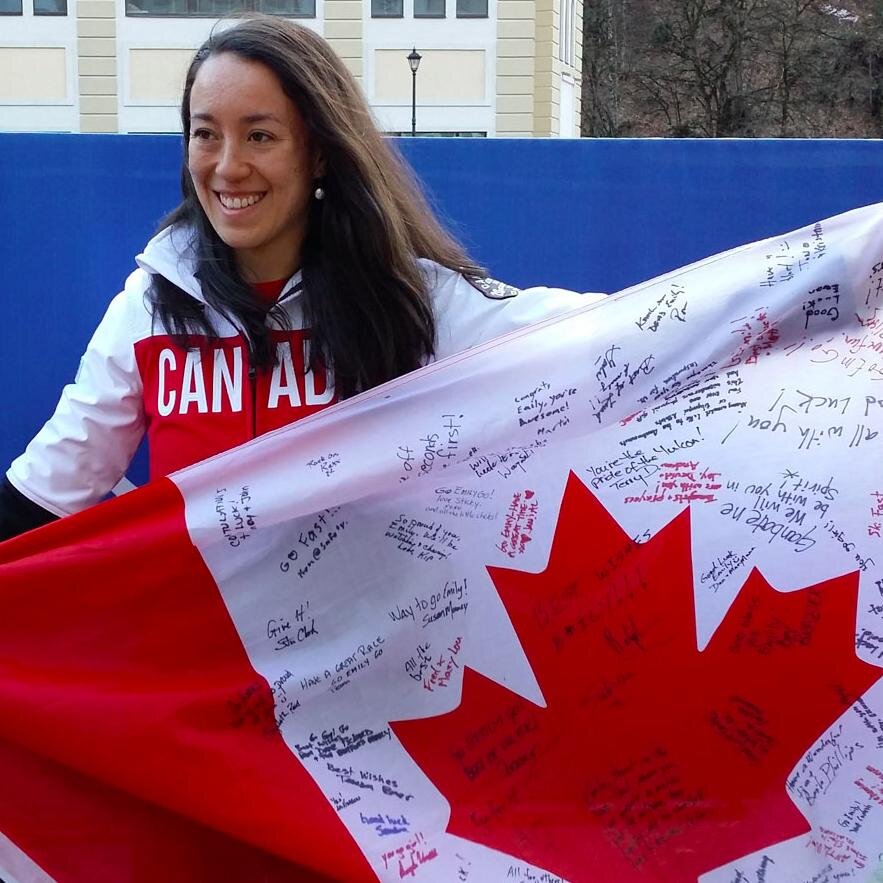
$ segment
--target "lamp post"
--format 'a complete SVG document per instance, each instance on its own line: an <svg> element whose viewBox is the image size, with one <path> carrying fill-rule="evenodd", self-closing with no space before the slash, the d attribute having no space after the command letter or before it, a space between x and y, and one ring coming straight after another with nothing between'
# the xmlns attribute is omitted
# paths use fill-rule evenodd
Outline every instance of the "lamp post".
<svg viewBox="0 0 883 883"><path fill-rule="evenodd" d="M416 76L422 56L416 50L415 46L407 57L410 69L412 73L412 115L411 136L416 137Z"/></svg>

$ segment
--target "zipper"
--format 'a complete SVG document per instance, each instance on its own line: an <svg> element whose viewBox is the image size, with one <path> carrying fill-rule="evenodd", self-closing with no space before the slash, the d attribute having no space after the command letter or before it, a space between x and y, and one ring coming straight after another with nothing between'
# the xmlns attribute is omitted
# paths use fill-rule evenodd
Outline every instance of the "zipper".
<svg viewBox="0 0 883 883"><path fill-rule="evenodd" d="M257 438L256 371L255 365L249 364L248 375L251 394L251 439ZM279 305L302 291L303 287L302 279L296 283L286 292L280 295L275 304Z"/></svg>
<svg viewBox="0 0 883 883"><path fill-rule="evenodd" d="M303 282L300 280L288 290L281 294L277 300L275 305L280 305L302 291L303 287Z"/></svg>
<svg viewBox="0 0 883 883"><path fill-rule="evenodd" d="M250 363L248 373L251 395L251 439L257 438L256 418L256 413L257 409L256 404L256 367Z"/></svg>

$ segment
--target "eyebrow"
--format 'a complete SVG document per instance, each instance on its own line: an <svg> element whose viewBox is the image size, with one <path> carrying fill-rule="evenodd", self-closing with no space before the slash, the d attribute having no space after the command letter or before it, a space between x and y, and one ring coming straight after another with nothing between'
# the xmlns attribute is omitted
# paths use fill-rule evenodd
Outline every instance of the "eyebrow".
<svg viewBox="0 0 883 883"><path fill-rule="evenodd" d="M248 115L241 118L241 122L252 124L269 121L275 122L281 125L285 125L283 121L273 114L269 113L258 113ZM204 113L196 113L191 115L191 120L195 120L207 122L215 122L215 118L212 114Z"/></svg>

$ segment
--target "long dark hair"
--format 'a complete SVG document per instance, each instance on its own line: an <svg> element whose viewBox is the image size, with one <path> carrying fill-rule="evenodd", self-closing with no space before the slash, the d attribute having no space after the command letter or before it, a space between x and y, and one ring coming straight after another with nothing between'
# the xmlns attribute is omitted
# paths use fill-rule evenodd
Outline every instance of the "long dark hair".
<svg viewBox="0 0 883 883"><path fill-rule="evenodd" d="M305 322L311 333L311 368L317 368L320 359L333 368L341 399L417 368L434 351L435 323L426 279L416 260L426 257L473 280L484 275L434 217L414 179L387 140L377 130L357 83L331 47L310 29L280 18L254 15L212 35L197 52L187 72L181 108L184 142L181 204L163 220L162 226L185 225L196 231L193 245L198 277L206 302L244 331L252 366L267 367L276 360L265 308L238 271L233 250L220 239L202 209L188 170L191 90L200 67L211 56L227 52L264 65L275 74L285 95L300 110L314 150L322 159L324 200L311 200L306 236L301 248L304 291L301 295ZM156 274L150 287L155 317L182 346L190 345L193 334L213 339L218 335L203 307L175 285ZM276 307L269 316L278 325L285 323L284 311Z"/></svg>

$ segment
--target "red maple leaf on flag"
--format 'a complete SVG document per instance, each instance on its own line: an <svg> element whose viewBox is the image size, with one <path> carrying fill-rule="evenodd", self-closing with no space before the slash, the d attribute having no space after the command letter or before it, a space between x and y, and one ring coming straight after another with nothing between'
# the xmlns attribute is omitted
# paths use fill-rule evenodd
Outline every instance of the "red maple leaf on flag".
<svg viewBox="0 0 883 883"><path fill-rule="evenodd" d="M883 672L857 658L854 647L857 576L854 572L795 592L779 593L754 569L706 649L697 650L688 509L643 544L632 541L585 486L572 474L565 492L547 569L537 575L493 567L489 571L516 629L547 703L544 709L467 668L459 707L442 716L393 724L400 741L451 803L450 831L575 881L695 883L699 874L809 830L809 824L787 795L786 780L803 753Z"/></svg>

